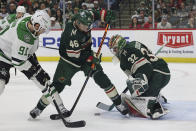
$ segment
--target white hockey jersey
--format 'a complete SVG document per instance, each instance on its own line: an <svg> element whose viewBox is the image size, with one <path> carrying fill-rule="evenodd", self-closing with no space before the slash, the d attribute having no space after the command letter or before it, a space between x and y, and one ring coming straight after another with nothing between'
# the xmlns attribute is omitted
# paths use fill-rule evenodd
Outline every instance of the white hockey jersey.
<svg viewBox="0 0 196 131"><path fill-rule="evenodd" d="M3 61L7 63L15 66L19 66L23 64L29 57L30 56L35 53L38 48L39 44L39 39L33 35L27 27L27 24L31 17L32 16L27 16L20 19L13 22L12 22L10 26L4 30L0 32L0 61Z"/></svg>
<svg viewBox="0 0 196 131"><path fill-rule="evenodd" d="M11 23L18 19L22 19L22 16L21 18L17 18L17 14L11 14L9 15L3 19L0 20L0 32L4 30L5 28L9 27ZM27 16L31 16L30 15L29 13L25 13L23 17Z"/></svg>

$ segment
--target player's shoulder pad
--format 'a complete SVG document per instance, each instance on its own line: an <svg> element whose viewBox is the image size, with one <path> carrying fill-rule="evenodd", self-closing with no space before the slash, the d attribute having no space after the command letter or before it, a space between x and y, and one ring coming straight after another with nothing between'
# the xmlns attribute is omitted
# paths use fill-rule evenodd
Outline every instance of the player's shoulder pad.
<svg viewBox="0 0 196 131"><path fill-rule="evenodd" d="M65 30L63 31L66 31L66 29L70 29L75 27L73 23L74 23L72 20L71 22L67 22L65 26Z"/></svg>

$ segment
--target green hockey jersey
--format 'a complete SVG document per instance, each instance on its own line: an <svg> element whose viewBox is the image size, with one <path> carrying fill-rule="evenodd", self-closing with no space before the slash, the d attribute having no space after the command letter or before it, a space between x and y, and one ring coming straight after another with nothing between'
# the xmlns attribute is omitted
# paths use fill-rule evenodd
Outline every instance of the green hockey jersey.
<svg viewBox="0 0 196 131"><path fill-rule="evenodd" d="M132 75L133 77L138 73L146 74L146 76L150 79L152 72L156 70L156 71L169 73L168 70L164 70L167 65L167 63L161 58L159 58L152 53L145 45L137 41L133 41L126 44L126 45L121 51L119 56L120 60L120 66L123 71L128 75Z"/></svg>
<svg viewBox="0 0 196 131"><path fill-rule="evenodd" d="M71 23L67 23L64 31L61 36L61 40L60 43L59 51L61 58L71 63L71 64L77 66L75 67L80 67L85 61L90 54L91 56L91 48L92 42L91 31L90 31L86 33L79 30L74 26L73 22L69 22Z"/></svg>
<svg viewBox="0 0 196 131"><path fill-rule="evenodd" d="M11 14L9 15L0 21L0 24L1 32L7 28L9 28L9 26L12 22L16 20L16 14Z"/></svg>
<svg viewBox="0 0 196 131"><path fill-rule="evenodd" d="M61 38L59 50L60 55L63 60L77 67L79 67L84 63L85 63L88 56L92 55L91 44L92 46L92 40L91 31L90 31L86 33L81 31L77 28L74 25L74 21L78 18L74 17L72 18L72 22L66 23L66 25L64 31L61 35ZM94 21L100 19L101 17L101 13L102 15L101 10L94 11L96 10L87 10L92 13L94 17ZM104 17L107 17L107 14L105 14ZM80 11L82 11L81 9ZM108 14L110 14L109 12Z"/></svg>

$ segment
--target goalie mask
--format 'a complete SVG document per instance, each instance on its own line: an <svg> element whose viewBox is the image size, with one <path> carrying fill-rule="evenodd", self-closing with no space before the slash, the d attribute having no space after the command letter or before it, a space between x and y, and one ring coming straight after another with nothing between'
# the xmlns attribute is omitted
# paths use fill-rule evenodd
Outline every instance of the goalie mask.
<svg viewBox="0 0 196 131"><path fill-rule="evenodd" d="M84 10L82 10L77 14L76 14L75 18L76 16L76 21L78 28L82 31L86 32L90 31L93 27L93 23L94 19L92 13L90 11Z"/></svg>
<svg viewBox="0 0 196 131"><path fill-rule="evenodd" d="M112 36L109 42L109 48L112 53L113 54L119 58L119 55L122 49L126 44L126 41L122 36L118 35L114 35L116 36Z"/></svg>

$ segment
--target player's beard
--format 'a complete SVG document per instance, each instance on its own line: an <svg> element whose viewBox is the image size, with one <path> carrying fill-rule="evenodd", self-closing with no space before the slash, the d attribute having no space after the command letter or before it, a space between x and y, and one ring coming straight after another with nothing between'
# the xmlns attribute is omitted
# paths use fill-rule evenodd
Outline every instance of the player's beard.
<svg viewBox="0 0 196 131"><path fill-rule="evenodd" d="M31 31L34 36L36 37L40 36L38 34L38 31L37 33L34 29L34 31Z"/></svg>
<svg viewBox="0 0 196 131"><path fill-rule="evenodd" d="M27 27L34 37L38 37L38 34L33 27L32 23L30 22L28 22L27 25Z"/></svg>

